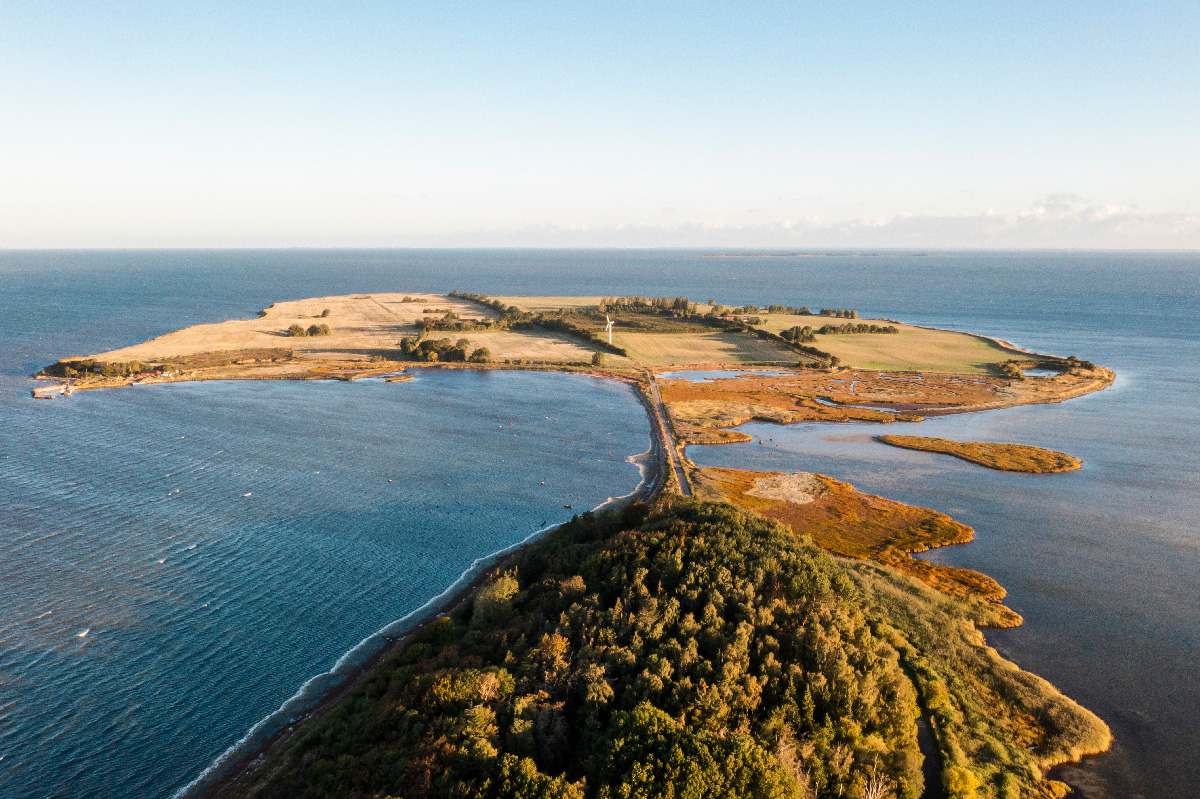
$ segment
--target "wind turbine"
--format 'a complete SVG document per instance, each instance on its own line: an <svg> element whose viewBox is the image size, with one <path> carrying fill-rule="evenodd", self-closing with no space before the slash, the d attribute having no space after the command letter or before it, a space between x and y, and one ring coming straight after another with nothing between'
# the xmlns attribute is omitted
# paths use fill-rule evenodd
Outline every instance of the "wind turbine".
<svg viewBox="0 0 1200 799"><path fill-rule="evenodd" d="M613 322L606 313L606 328L608 336L608 343L612 346L612 334Z"/></svg>

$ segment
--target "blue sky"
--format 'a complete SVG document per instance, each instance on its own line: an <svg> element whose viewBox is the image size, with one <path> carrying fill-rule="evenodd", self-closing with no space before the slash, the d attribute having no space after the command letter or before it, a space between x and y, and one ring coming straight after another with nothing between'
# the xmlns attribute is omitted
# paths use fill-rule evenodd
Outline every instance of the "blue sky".
<svg viewBox="0 0 1200 799"><path fill-rule="evenodd" d="M0 247L109 246L265 246L1200 247L1200 3L1179 3L488 3L76 3L0 1Z"/></svg>

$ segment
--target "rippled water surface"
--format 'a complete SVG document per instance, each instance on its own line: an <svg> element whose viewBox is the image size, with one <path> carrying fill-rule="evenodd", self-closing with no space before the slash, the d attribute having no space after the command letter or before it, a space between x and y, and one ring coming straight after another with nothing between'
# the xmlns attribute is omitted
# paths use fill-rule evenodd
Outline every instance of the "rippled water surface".
<svg viewBox="0 0 1200 799"><path fill-rule="evenodd" d="M636 487L640 473L626 458L648 448L648 426L639 403L626 386L593 379L540 373L426 371L415 382L236 382L181 384L80 393L65 401L28 401L9 421L0 468L4 572L0 606L0 634L5 758L0 763L0 796L169 796L314 675L329 668L357 642L435 596L478 558L571 515Z"/></svg>
<svg viewBox="0 0 1200 799"><path fill-rule="evenodd" d="M426 373L415 383L208 383L80 394L66 401L32 401L23 376L60 356L107 350L194 323L246 316L276 300L352 292L472 290L494 293L680 296L723 302L857 308L861 313L994 335L1033 349L1095 360L1120 374L1113 389L1068 403L930 420L903 432L1027 443L1064 450L1086 461L1081 472L1047 476L1003 474L949 458L887 447L871 440L879 427L746 425L755 443L689 449L701 464L824 472L873 492L942 510L977 528L976 542L930 553L932 559L982 570L1000 580L1026 625L987 636L1005 653L1102 715L1118 736L1113 753L1061 771L1086 797L1195 797L1200 790L1200 415L1200 257L1195 254L947 253L945 257L708 259L695 252L364 251L198 252L0 253L0 590L0 796L170 796L255 723L365 636L441 591L476 557L517 541L540 526L634 488L639 474L624 458L647 447L645 415L627 388L551 374Z"/></svg>

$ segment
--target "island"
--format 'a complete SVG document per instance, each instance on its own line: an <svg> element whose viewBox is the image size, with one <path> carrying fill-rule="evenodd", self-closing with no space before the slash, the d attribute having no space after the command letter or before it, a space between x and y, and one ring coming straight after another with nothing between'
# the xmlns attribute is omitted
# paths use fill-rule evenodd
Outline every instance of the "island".
<svg viewBox="0 0 1200 799"><path fill-rule="evenodd" d="M1082 466L1082 461L1068 454L1027 445L978 442L959 442L943 438L897 435L885 435L877 437L880 442L907 449L946 454L996 470L1040 474L1051 474L1079 470Z"/></svg>
<svg viewBox="0 0 1200 799"><path fill-rule="evenodd" d="M37 396L185 380L382 378L402 384L424 369L540 369L585 373L627 382L638 392L650 417L655 456L645 492L602 511L584 513L500 560L408 634L394 640L302 719L276 731L259 751L244 753L197 790L211 797L619 797L681 795L701 797L1059 797L1069 789L1045 775L1051 766L1107 750L1112 736L1100 718L988 647L981 629L1020 625L1000 585L986 575L915 560L914 552L971 541L975 531L942 513L873 496L824 475L700 468L687 457L686 445L749 440L736 426L746 421L912 424L931 416L1069 399L1108 387L1114 373L1082 359L1033 353L985 336L860 317L853 309L703 304L681 297L514 297L456 292L362 294L278 302L252 318L190 327L120 350L61 359L35 376L54 383L34 390ZM944 451L1000 453L999 446L946 443Z"/></svg>

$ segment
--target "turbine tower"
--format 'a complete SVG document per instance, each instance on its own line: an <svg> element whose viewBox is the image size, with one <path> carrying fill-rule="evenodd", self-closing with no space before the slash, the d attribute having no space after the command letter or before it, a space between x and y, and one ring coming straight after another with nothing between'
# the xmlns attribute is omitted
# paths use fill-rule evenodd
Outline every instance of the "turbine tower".
<svg viewBox="0 0 1200 799"><path fill-rule="evenodd" d="M611 347L612 344L612 334L613 322L606 313L606 328L608 336L608 342Z"/></svg>

